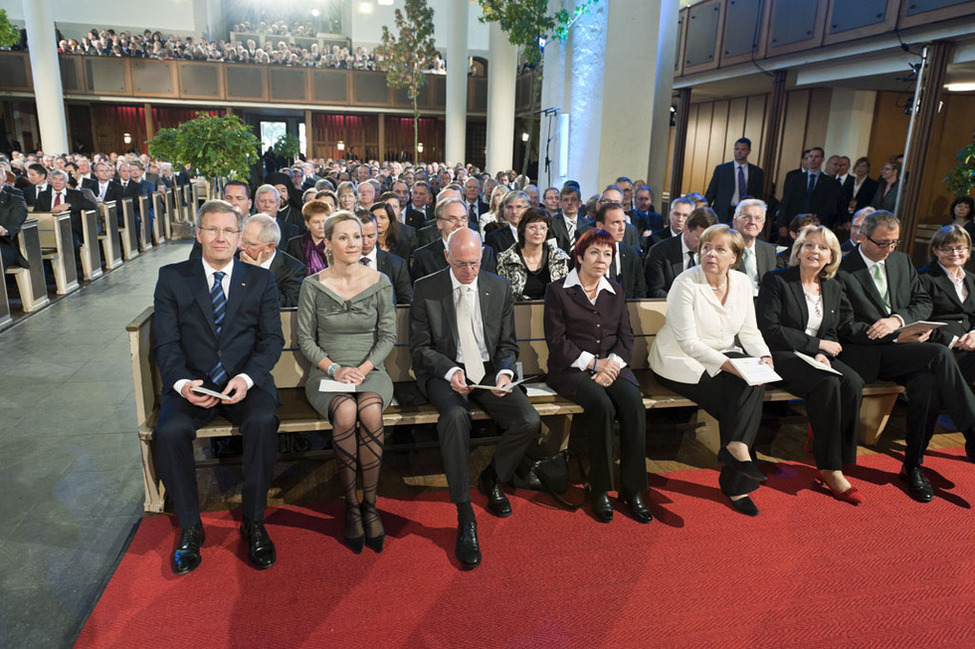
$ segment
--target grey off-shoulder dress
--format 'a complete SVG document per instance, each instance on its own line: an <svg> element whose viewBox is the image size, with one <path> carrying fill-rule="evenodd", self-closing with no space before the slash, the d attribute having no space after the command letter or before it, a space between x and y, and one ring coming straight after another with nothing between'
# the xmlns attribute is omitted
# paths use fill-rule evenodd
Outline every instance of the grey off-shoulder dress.
<svg viewBox="0 0 975 649"><path fill-rule="evenodd" d="M301 352L313 364L305 388L307 397L312 406L324 417L328 417L329 402L340 393L320 392L320 381L328 376L316 366L325 356L343 366L357 366L368 359L375 367L365 378L359 392L375 392L381 396L384 408L389 405L393 395L393 384L383 365L395 342L395 308L393 304L393 288L386 275L380 274L378 281L349 300L345 300L325 286L315 274L303 280L299 296L297 318L298 341Z"/></svg>

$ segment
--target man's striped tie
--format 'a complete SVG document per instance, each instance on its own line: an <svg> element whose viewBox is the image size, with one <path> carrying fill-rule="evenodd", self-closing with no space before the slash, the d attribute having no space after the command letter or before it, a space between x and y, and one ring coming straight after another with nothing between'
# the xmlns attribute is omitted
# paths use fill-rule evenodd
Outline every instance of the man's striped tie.
<svg viewBox="0 0 975 649"><path fill-rule="evenodd" d="M219 338L222 328L222 324L226 314L226 305L227 301L222 284L222 280L226 273L218 271L213 274L214 281L210 294L212 304L217 335ZM209 372L209 377L215 385L222 388L227 383L227 373L219 360Z"/></svg>

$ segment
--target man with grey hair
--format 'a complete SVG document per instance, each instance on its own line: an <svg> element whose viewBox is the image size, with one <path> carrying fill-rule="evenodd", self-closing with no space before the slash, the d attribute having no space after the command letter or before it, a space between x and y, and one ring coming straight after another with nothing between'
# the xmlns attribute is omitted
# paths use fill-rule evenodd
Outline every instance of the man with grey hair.
<svg viewBox="0 0 975 649"><path fill-rule="evenodd" d="M254 568L267 569L276 562L276 551L264 525L264 513L278 447L277 433L279 421L275 411L280 402L271 371L279 359L284 345L277 292L272 272L235 259L243 215L226 201L210 200L197 213L197 238L202 247L202 258L165 266L160 270L154 296L154 349L162 382L162 404L153 437L156 450L156 465L177 516L180 533L170 564L175 575L187 574L200 566L204 533L200 516L193 447L195 431L219 415L230 421L241 433L243 449L242 525L240 529L248 544L248 557Z"/></svg>
<svg viewBox="0 0 975 649"><path fill-rule="evenodd" d="M445 257L446 241L450 234L460 228L469 227L469 218L464 201L459 198L447 198L437 204L434 213L436 226L440 235L437 239L414 250L411 268L411 275L414 281L447 267L447 261ZM496 269L495 255L489 247L483 246L481 269L494 273Z"/></svg>
<svg viewBox="0 0 975 649"><path fill-rule="evenodd" d="M417 230L417 245L420 247L424 246L441 238L440 225L435 216L434 221ZM436 205L447 199L452 199L461 200L463 196L463 190L457 189L455 185L450 185L441 190L436 197ZM473 229L478 229L478 225L476 221L469 221L468 226Z"/></svg>
<svg viewBox="0 0 975 649"><path fill-rule="evenodd" d="M518 225L522 216L531 206L530 198L525 192L518 190L513 190L506 193L502 201L502 212L506 225L491 232L485 237L485 244L493 248L496 255L507 250L518 241Z"/></svg>
<svg viewBox="0 0 975 649"><path fill-rule="evenodd" d="M862 240L858 248L843 257L837 277L844 287L848 303L852 310L852 320L839 331L842 347L839 359L854 369L866 383L882 380L894 381L906 386L907 404L906 448L900 478L906 482L910 496L920 502L929 502L935 497L932 487L921 469L925 450L931 439L939 412L946 411L956 428L964 434L966 454L969 461L975 462L975 397L966 382L952 351L945 345L928 342L932 329L924 328L913 332L899 331L902 327L930 317L932 304L908 255L894 250L900 241L900 223L892 213L881 210L866 216L861 226Z"/></svg>
<svg viewBox="0 0 975 649"><path fill-rule="evenodd" d="M287 242L293 237L300 236L301 232L297 226L281 218L278 214L282 199L280 192L275 186L269 184L265 184L258 187L254 195L254 203L258 212L267 214L275 219L279 226L281 234L281 239Z"/></svg>
<svg viewBox="0 0 975 649"><path fill-rule="evenodd" d="M752 285L753 291L753 296L757 296L762 278L767 272L776 268L776 249L773 245L758 239L765 226L767 207L764 201L757 199L745 199L738 202L735 208L733 219L733 227L741 234L745 244L743 254L737 269L748 277Z"/></svg>
<svg viewBox="0 0 975 649"><path fill-rule="evenodd" d="M280 229L275 219L266 214L259 213L247 218L244 222L239 241L239 257L243 262L259 266L273 272L279 295L281 307L296 307L302 282L307 274L306 266L300 261L278 248L281 238Z"/></svg>
<svg viewBox="0 0 975 649"><path fill-rule="evenodd" d="M70 212L74 246L77 251L83 244L82 211L97 210L97 206L82 190L67 188L68 174L60 170L54 170L49 173L49 185L47 189L37 195L34 208L38 212L49 212L56 214ZM80 264L80 256L77 260Z"/></svg>
<svg viewBox="0 0 975 649"><path fill-rule="evenodd" d="M869 205L856 211L851 221L850 228L850 238L841 245L841 249L844 253L852 251L858 245L862 242L863 238L861 231L863 220L870 214L877 210Z"/></svg>

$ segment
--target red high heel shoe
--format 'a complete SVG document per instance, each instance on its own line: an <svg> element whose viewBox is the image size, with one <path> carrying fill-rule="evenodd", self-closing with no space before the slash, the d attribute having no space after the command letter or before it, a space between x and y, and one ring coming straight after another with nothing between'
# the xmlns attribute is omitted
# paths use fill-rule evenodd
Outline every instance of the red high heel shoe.
<svg viewBox="0 0 975 649"><path fill-rule="evenodd" d="M825 489L836 499L856 506L864 502L865 498L856 488L852 486L844 492L837 492L821 478L817 478L813 483L817 486Z"/></svg>

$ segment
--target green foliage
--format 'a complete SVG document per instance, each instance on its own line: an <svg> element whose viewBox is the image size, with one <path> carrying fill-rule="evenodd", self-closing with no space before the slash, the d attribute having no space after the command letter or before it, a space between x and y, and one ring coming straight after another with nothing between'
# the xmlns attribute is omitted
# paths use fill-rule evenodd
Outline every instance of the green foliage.
<svg viewBox="0 0 975 649"><path fill-rule="evenodd" d="M542 53L540 39L548 40L553 38L563 41L567 38L569 29L576 20L591 9L600 0L587 0L575 8L571 14L564 8L553 14L548 14L548 0L477 0L483 12L479 19L483 23L497 22L503 31L507 33L510 42L514 45L522 47L524 56L527 62L536 66L541 60Z"/></svg>
<svg viewBox="0 0 975 649"><path fill-rule="evenodd" d="M398 37L393 35L387 26L383 26L381 43L375 50L380 70L386 72L387 82L390 87L397 89L405 88L413 104L414 120L414 153L417 148L419 110L417 104L417 98L421 89L427 80L423 71L429 68L437 53L433 36L434 30L433 18L434 12L427 4L426 0L405 0L405 13L397 8L395 12L395 21ZM415 154L415 162L419 161Z"/></svg>
<svg viewBox="0 0 975 649"><path fill-rule="evenodd" d="M294 159L298 157L300 153L300 142L298 137L290 134L284 134L273 144L273 151L275 155L286 158Z"/></svg>
<svg viewBox="0 0 975 649"><path fill-rule="evenodd" d="M944 181L947 189L957 197L971 194L975 186L975 139L960 151L956 157L957 163L949 172Z"/></svg>
<svg viewBox="0 0 975 649"><path fill-rule="evenodd" d="M200 112L195 119L182 123L175 129L161 129L149 143L150 155L181 165L189 164L193 170L205 177L245 178L249 175L250 165L258 160L260 143L249 127L235 115L213 116Z"/></svg>
<svg viewBox="0 0 975 649"><path fill-rule="evenodd" d="M0 8L0 47L10 47L16 44L20 39L20 29L9 20L6 10Z"/></svg>

